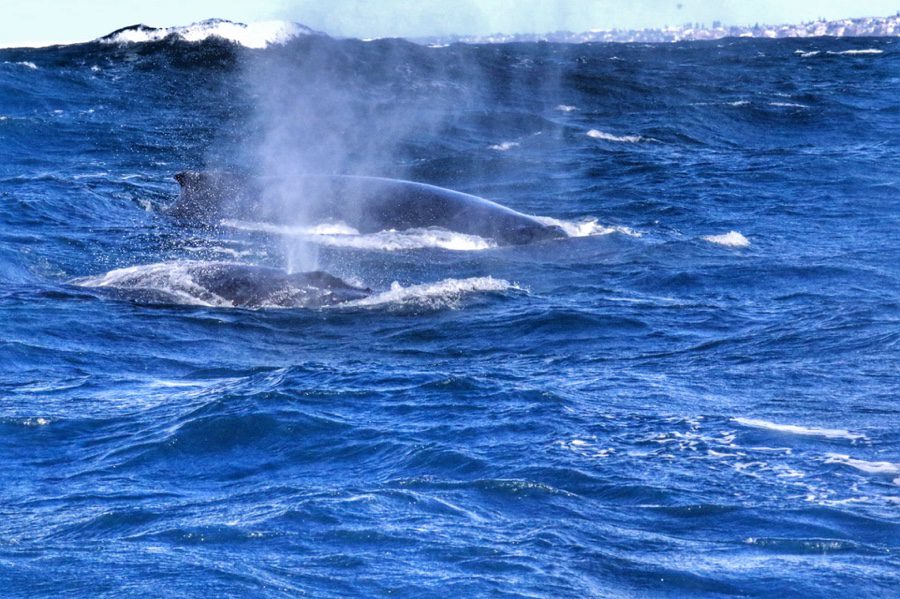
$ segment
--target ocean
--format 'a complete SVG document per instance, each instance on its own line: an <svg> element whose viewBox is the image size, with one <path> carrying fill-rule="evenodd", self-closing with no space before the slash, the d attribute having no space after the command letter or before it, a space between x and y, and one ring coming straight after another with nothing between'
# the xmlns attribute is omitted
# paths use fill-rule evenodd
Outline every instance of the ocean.
<svg viewBox="0 0 900 599"><path fill-rule="evenodd" d="M201 35L152 36L135 31L84 44L0 51L0 592L3 596L516 597L780 596L887 597L900 590L900 46L896 38L740 40L664 44L517 44L422 46L399 40L341 40L301 31L268 45ZM414 180L481 196L563 228L568 237L516 246L436 227L363 233L334 222L302 228L227 218L213 228L186 226L165 211L180 193L173 175L186 169L235 169L276 173L350 173ZM325 307L234 307L189 277L190 267L236 263L298 271L319 269L372 292L365 298ZM134 273L161 297L110 292Z"/></svg>

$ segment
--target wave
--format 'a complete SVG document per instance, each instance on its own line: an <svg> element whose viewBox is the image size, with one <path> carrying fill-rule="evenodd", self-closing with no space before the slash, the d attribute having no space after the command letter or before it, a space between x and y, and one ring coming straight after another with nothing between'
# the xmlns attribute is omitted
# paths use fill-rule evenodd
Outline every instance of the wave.
<svg viewBox="0 0 900 599"><path fill-rule="evenodd" d="M870 474L887 475L900 475L900 463L896 463L884 461L869 461L852 458L848 455L832 453L827 453L825 463L828 464L839 464L851 467ZM896 478L893 483L900 485L900 478Z"/></svg>
<svg viewBox="0 0 900 599"><path fill-rule="evenodd" d="M39 68L34 62L28 61L24 61L12 62L6 61L2 64L9 64L17 66L21 66L27 68L31 70L38 70Z"/></svg>
<svg viewBox="0 0 900 599"><path fill-rule="evenodd" d="M790 108L807 109L810 107L803 104L788 102L769 102L768 105L770 106L784 108Z"/></svg>
<svg viewBox="0 0 900 599"><path fill-rule="evenodd" d="M878 55L883 53L883 50L874 48L869 48L867 49L853 49L841 51L826 51L824 55L831 56L855 56ZM797 49L794 53L801 58L811 58L823 55L822 50L816 50L806 51Z"/></svg>
<svg viewBox="0 0 900 599"><path fill-rule="evenodd" d="M650 141L650 139L639 135L627 135L619 136L594 129L591 129L585 134L589 137L606 141L625 143L636 143L644 141Z"/></svg>
<svg viewBox="0 0 900 599"><path fill-rule="evenodd" d="M457 232L435 227L382 231L375 233L361 234L358 230L343 223L326 223L309 226L290 226L235 220L222 220L221 225L235 229L300 238L323 246L382 251L399 251L423 249L441 249L455 251L480 251L499 247L495 241L475 235ZM604 226L595 218L579 220L566 220L543 216L532 217L545 225L560 227L569 237L580 237L599 236L617 233L639 238L642 234L624 226Z"/></svg>
<svg viewBox="0 0 900 599"><path fill-rule="evenodd" d="M401 308L434 309L453 308L467 295L490 292L503 292L513 290L522 290L519 286L502 279L496 279L490 276L459 279L449 278L434 283L418 284L405 287L394 281L389 290L347 303L341 307L370 307L389 306Z"/></svg>
<svg viewBox="0 0 900 599"><path fill-rule="evenodd" d="M279 45L301 36L313 34L313 30L297 23L285 21L266 21L247 24L221 19L209 19L184 26L178 26L158 28L138 25L120 29L96 40L102 43L118 44L156 42L173 36L181 41L190 42L200 42L213 38L223 39L247 48L262 49L272 45Z"/></svg>
<svg viewBox="0 0 900 599"><path fill-rule="evenodd" d="M843 439L852 441L863 440L868 438L862 434L852 433L843 429L832 429L786 424L780 424L758 419L738 417L732 420L742 426L804 436L813 436L831 439Z"/></svg>
<svg viewBox="0 0 900 599"><path fill-rule="evenodd" d="M878 49L870 48L868 49L854 49L842 51L828 51L827 54L832 55L847 55L851 56L868 55L875 55L882 54L884 50Z"/></svg>
<svg viewBox="0 0 900 599"><path fill-rule="evenodd" d="M288 226L246 221L224 220L222 225L232 228L246 231L266 233L299 238L324 246L365 250L398 251L433 248L455 251L478 251L497 247L497 243L479 236L461 233L438 228L428 228L410 229L401 231L391 230L361 235L358 230L342 223L322 224L311 226Z"/></svg>
<svg viewBox="0 0 900 599"><path fill-rule="evenodd" d="M502 143L490 145L489 148L490 149L504 152L516 147L520 146L520 142L502 142Z"/></svg>
<svg viewBox="0 0 900 599"><path fill-rule="evenodd" d="M739 232L733 230L727 233L716 235L707 235L702 238L708 242L728 247L739 248L745 248L751 245L750 241L743 235Z"/></svg>
<svg viewBox="0 0 900 599"><path fill-rule="evenodd" d="M566 220L543 216L534 216L535 219L544 224L561 228L569 237L583 237L607 235L614 233L619 233L633 237L640 237L641 233L635 231L627 227L621 226L607 226L600 224L596 218L592 218L575 221L576 220Z"/></svg>

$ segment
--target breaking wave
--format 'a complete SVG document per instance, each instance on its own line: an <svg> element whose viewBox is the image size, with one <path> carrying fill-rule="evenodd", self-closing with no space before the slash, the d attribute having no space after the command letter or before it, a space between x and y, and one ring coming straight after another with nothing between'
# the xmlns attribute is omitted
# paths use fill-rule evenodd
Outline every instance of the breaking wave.
<svg viewBox="0 0 900 599"><path fill-rule="evenodd" d="M634 237L641 237L640 233L628 227L620 226L606 226L598 222L597 218L589 218L581 220L566 220L543 216L535 216L534 218L544 224L561 228L569 237L583 237L607 235L614 233L618 233Z"/></svg>
<svg viewBox="0 0 900 599"><path fill-rule="evenodd" d="M514 290L522 290L520 287L505 280L488 276L459 279L449 278L433 283L410 285L405 287L395 281L389 290L374 294L366 298L343 304L348 307L374 307L390 305L400 308L437 309L456 307L465 296L478 293L499 292Z"/></svg>
<svg viewBox="0 0 900 599"><path fill-rule="evenodd" d="M395 251L411 250L431 248L455 251L477 251L497 247L497 243L479 236L456 232L438 228L423 228L400 231L392 230L363 234L354 228L341 223L306 226L289 226L255 222L227 220L221 223L233 229L300 238L324 246L366 250Z"/></svg>
<svg viewBox="0 0 900 599"><path fill-rule="evenodd" d="M843 429L833 429L786 424L775 423L759 419L738 417L733 419L736 423L746 427L762 429L783 433L806 436L822 437L832 439L843 439L853 441L862 440L866 439L866 435L854 433Z"/></svg>
<svg viewBox="0 0 900 599"><path fill-rule="evenodd" d="M739 232L735 231L731 231L723 234L703 236L703 239L711 243L728 247L739 248L745 248L750 246L750 241L743 235Z"/></svg>
<svg viewBox="0 0 900 599"><path fill-rule="evenodd" d="M605 141L625 143L636 143L644 141L649 141L649 139L639 135L615 135L595 129L591 129L585 134L589 137Z"/></svg>

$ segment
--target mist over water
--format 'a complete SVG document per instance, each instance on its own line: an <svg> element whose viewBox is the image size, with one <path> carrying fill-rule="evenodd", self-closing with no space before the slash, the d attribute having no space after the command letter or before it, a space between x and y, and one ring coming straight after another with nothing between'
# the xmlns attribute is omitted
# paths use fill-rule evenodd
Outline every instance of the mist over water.
<svg viewBox="0 0 900 599"><path fill-rule="evenodd" d="M450 98L427 88L429 81L418 79L412 72L411 57L401 41L397 53L389 50L367 57L354 55L352 46L363 42L348 41L346 50L336 52L331 41L310 39L303 53L279 48L252 56L243 66L241 76L253 106L249 138L239 152L240 160L266 179L263 202L283 215L283 220L299 226L316 226L305 215L314 212L316 203L338 201L352 203L356 198L324 196L316 185L307 185L303 175L359 175L405 177L407 168L401 148L417 136L426 138L442 126L448 115ZM295 238L283 238L290 270L311 270L318 266L317 246ZM438 72L433 74L439 82L443 76Z"/></svg>
<svg viewBox="0 0 900 599"><path fill-rule="evenodd" d="M194 29L190 41L159 36L44 49L0 50L0 494L0 594L7 596L500 596L890 596L899 587L900 416L896 402L900 273L897 211L900 133L897 93L900 53L894 39L730 40L665 45L531 44L429 48L394 40L364 42L301 34L266 48L253 30L238 29L240 46ZM486 196L564 230L569 237L513 246L437 227L372 231L336 222L303 222L324 197L296 186L309 174L386 175ZM174 173L202 168L247 171L266 177L263 211L283 211L285 223L226 213L213 227L179 221L168 209L179 195ZM327 271L331 287L298 285L310 267Z"/></svg>

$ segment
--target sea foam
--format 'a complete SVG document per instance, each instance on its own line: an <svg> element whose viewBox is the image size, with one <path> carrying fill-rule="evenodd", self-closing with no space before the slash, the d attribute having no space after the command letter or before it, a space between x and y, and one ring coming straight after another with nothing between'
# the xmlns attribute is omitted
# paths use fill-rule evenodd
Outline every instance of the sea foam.
<svg viewBox="0 0 900 599"><path fill-rule="evenodd" d="M833 429L813 427L808 427L797 425L775 423L759 419L737 417L732 420L743 426L762 429L784 433L806 436L812 436L833 439L842 439L854 441L867 439L865 435L855 433L842 429Z"/></svg>
<svg viewBox="0 0 900 599"><path fill-rule="evenodd" d="M595 129L591 129L585 134L589 137L605 141L625 143L638 143L647 139L639 135L627 135L619 136Z"/></svg>
<svg viewBox="0 0 900 599"><path fill-rule="evenodd" d="M397 251L433 248L455 251L477 251L497 247L496 242L479 236L451 231L439 228L421 228L399 231L391 230L362 234L354 228L342 223L325 223L307 226L287 226L264 223L230 220L225 220L221 224L235 229L273 234L290 237L298 237L318 245L366 250Z"/></svg>
<svg viewBox="0 0 900 599"><path fill-rule="evenodd" d="M520 145L518 142L510 142L508 141L497 144L490 145L489 148L490 149L498 151L502 151L504 152L509 150Z"/></svg>
<svg viewBox="0 0 900 599"><path fill-rule="evenodd" d="M595 218L591 218L580 220L566 220L543 216L536 216L533 218L546 225L559 227L570 237L584 237L606 235L614 233L619 233L634 237L640 237L641 233L635 231L627 227L619 226L607 226L603 225Z"/></svg>
<svg viewBox="0 0 900 599"><path fill-rule="evenodd" d="M499 292L522 289L506 280L486 276L460 279L450 278L431 283L403 286L395 281L389 290L361 299L349 302L343 305L350 307L375 307L387 305L398 307L436 309L455 307L464 296L478 293Z"/></svg>
<svg viewBox="0 0 900 599"><path fill-rule="evenodd" d="M854 49L842 51L828 51L827 54L832 55L847 55L851 56L868 55L875 55L882 54L883 50L871 48L867 49Z"/></svg>
<svg viewBox="0 0 900 599"><path fill-rule="evenodd" d="M750 241L743 235L739 232L735 231L731 231L724 234L703 236L703 239L712 243L728 247L741 248L745 248L750 246Z"/></svg>
<svg viewBox="0 0 900 599"><path fill-rule="evenodd" d="M869 474L886 475L892 476L896 475L900 475L900 463L896 463L884 461L869 461L852 458L848 455L832 453L827 453L825 463L830 464L839 464L851 467ZM894 484L900 484L900 477L894 480Z"/></svg>

